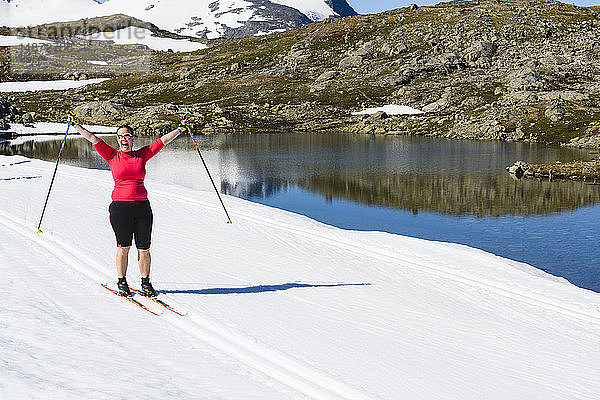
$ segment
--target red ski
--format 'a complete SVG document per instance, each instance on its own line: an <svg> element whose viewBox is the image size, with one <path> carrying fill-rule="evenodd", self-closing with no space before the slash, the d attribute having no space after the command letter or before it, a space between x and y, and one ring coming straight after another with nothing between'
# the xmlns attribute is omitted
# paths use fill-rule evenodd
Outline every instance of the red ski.
<svg viewBox="0 0 600 400"><path fill-rule="evenodd" d="M102 284L102 288L103 287L111 292L116 295L126 300L135 305L152 314L158 316L159 316L163 313L158 313L153 311L148 308L143 304L137 300L135 298L121 295L118 291L111 288L105 283Z"/></svg>
<svg viewBox="0 0 600 400"><path fill-rule="evenodd" d="M176 314L180 316L185 316L188 314L177 310L162 300L156 297L145 296L142 291L130 287L130 290L135 293L146 298L147 298L155 303Z"/></svg>

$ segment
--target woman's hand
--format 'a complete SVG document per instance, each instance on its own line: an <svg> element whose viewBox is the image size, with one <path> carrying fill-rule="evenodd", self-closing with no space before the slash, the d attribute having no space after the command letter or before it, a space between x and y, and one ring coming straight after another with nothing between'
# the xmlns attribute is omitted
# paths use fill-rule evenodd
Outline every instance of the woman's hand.
<svg viewBox="0 0 600 400"><path fill-rule="evenodd" d="M186 115L182 120L176 129L179 135L185 133L188 128L189 130L189 122Z"/></svg>
<svg viewBox="0 0 600 400"><path fill-rule="evenodd" d="M181 134L186 132L187 129L189 129L187 116L182 119L182 120L175 130L169 133L162 136L161 139L162 140L164 145L168 144Z"/></svg>
<svg viewBox="0 0 600 400"><path fill-rule="evenodd" d="M71 112L70 111L67 115L68 120L72 126L76 129L76 131L91 143L94 145L98 143L100 139L86 129L82 127L79 121L75 115Z"/></svg>
<svg viewBox="0 0 600 400"><path fill-rule="evenodd" d="M80 123L76 116L71 112L68 112L67 117L69 123L74 126L80 125Z"/></svg>
<svg viewBox="0 0 600 400"><path fill-rule="evenodd" d="M189 122L187 116L185 116L182 120L178 127L179 128L181 128L181 133L184 133L187 129L189 125Z"/></svg>

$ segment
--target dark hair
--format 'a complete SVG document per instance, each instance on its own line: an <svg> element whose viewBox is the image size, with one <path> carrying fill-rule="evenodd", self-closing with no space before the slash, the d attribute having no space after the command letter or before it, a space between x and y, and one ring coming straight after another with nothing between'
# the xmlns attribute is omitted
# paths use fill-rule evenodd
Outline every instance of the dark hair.
<svg viewBox="0 0 600 400"><path fill-rule="evenodd" d="M118 127L116 132L118 133L119 130L123 128L129 129L128 130L131 135L134 135L134 131L132 127L126 124Z"/></svg>

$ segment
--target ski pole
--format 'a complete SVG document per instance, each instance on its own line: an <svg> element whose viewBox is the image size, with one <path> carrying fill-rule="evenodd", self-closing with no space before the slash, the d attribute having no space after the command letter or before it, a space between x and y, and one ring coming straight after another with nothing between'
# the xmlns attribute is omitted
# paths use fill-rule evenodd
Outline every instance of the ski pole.
<svg viewBox="0 0 600 400"><path fill-rule="evenodd" d="M194 144L198 154L200 157L208 175L213 187L216 192L222 206L227 216L228 220L227 224L232 224L232 222L217 188L212 177L205 161L201 153L198 145L188 125L186 123L185 125L187 130Z"/></svg>
<svg viewBox="0 0 600 400"><path fill-rule="evenodd" d="M45 202L40 219L37 229L37 233L44 233L40 229L42 222L43 217L45 213L46 208L50 194L56 174L57 170L60 160L62 152L63 151L67 136L68 135L71 122L69 118L67 129L62 141L55 167L48 192L46 198Z"/></svg>

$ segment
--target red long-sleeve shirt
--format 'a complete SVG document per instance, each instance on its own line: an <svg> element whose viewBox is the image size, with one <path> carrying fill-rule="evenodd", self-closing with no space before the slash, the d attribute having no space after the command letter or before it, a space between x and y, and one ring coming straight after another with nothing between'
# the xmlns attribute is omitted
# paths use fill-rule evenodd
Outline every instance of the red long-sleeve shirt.
<svg viewBox="0 0 600 400"><path fill-rule="evenodd" d="M116 150L101 140L93 146L96 150L109 164L115 184L111 197L113 201L142 201L147 200L147 191L144 185L144 180L146 173L145 165L147 161L159 152L165 146L160 138L149 145L135 151L125 152Z"/></svg>

